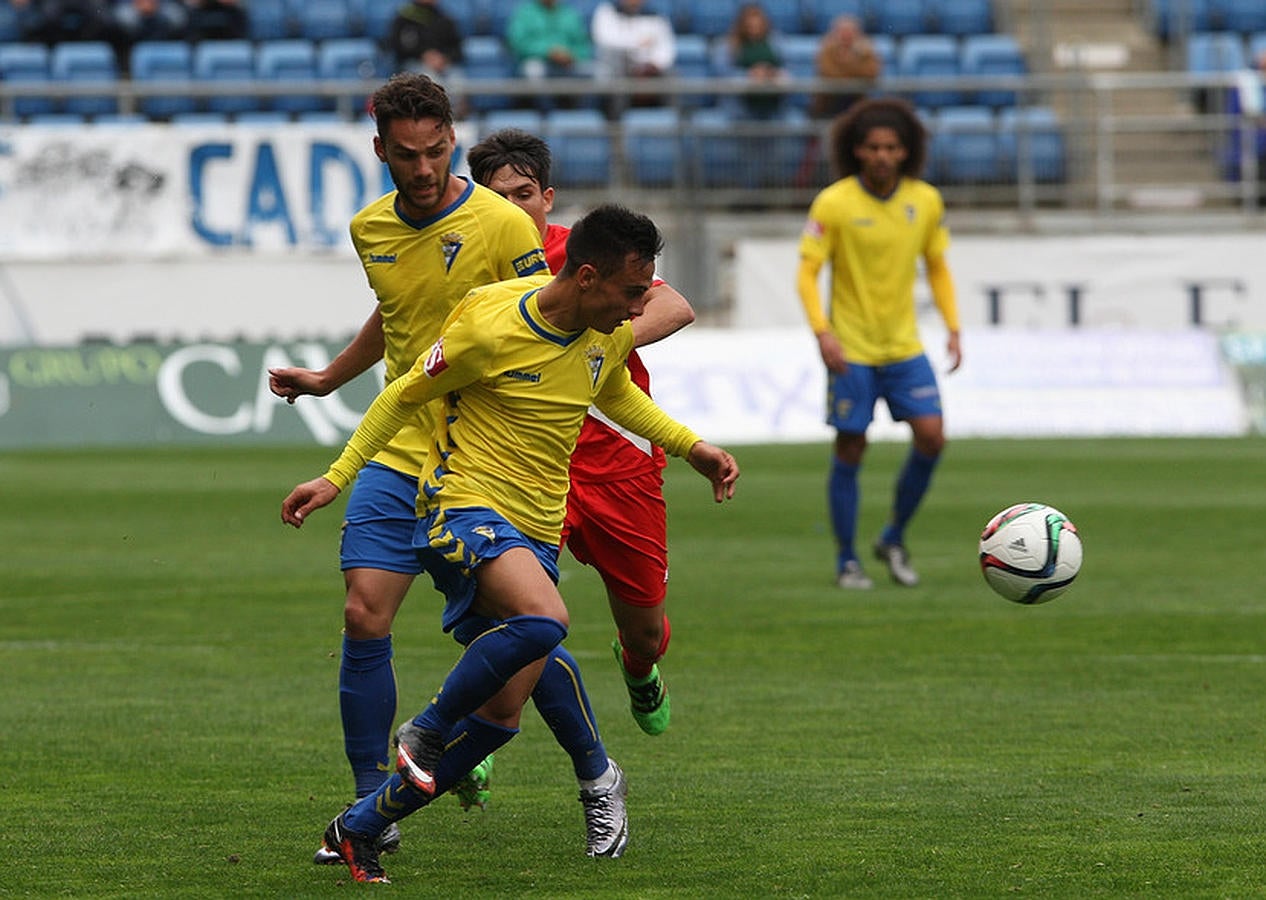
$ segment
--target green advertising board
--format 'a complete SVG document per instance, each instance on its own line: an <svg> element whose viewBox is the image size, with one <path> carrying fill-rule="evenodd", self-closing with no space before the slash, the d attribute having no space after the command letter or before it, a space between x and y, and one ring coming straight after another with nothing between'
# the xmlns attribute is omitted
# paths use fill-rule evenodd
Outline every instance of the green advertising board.
<svg viewBox="0 0 1266 900"><path fill-rule="evenodd" d="M74 346L0 348L0 448L169 444L246 443L341 445L382 385L380 370L366 373L327 398L304 397L291 406L268 389L268 369L283 366L324 367L344 344L313 340L266 344L244 342L88 344Z"/></svg>

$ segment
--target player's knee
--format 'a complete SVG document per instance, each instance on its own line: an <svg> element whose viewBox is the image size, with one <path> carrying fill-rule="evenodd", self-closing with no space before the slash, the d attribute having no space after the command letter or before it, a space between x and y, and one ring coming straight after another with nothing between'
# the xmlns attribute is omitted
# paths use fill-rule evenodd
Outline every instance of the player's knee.
<svg viewBox="0 0 1266 900"><path fill-rule="evenodd" d="M355 640L363 640L383 637L390 633L392 622L392 614L375 604L362 594L352 591L346 596L344 612L344 629L347 636Z"/></svg>
<svg viewBox="0 0 1266 900"><path fill-rule="evenodd" d="M865 434L838 432L836 436L834 447L836 458L848 465L859 465L864 455L867 445L867 440Z"/></svg>
<svg viewBox="0 0 1266 900"><path fill-rule="evenodd" d="M657 662L665 655L671 636L671 628L668 616L664 616L638 624L630 628L621 629L620 636L622 645L629 654L651 663Z"/></svg>
<svg viewBox="0 0 1266 900"><path fill-rule="evenodd" d="M944 449L947 442L943 431L920 436L914 441L914 446L917 452L927 458L934 459L940 456Z"/></svg>

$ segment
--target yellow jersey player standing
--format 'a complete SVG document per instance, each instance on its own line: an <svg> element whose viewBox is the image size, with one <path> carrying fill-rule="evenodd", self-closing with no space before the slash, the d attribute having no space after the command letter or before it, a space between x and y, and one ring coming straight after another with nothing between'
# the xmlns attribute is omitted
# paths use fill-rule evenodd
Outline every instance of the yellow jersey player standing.
<svg viewBox="0 0 1266 900"><path fill-rule="evenodd" d="M449 172L456 143L451 106L444 89L423 74L404 74L393 77L373 94L372 109L376 122L375 153L387 166L396 189L358 211L350 223L351 238L378 304L353 341L324 369L280 368L269 371L272 391L292 401L303 394L324 396L384 359L388 384L403 376L437 339L443 322L472 287L547 271L539 235L529 216L496 194ZM420 566L412 547L418 475L434 443L434 421L427 409L422 409L375 456L349 496L339 555L345 581L344 632L339 679L339 696L346 754L352 770L357 798L373 792L389 776L389 745L397 704L391 625ZM394 829L384 836L385 849L394 849L400 838ZM339 863L338 856L317 852L316 863Z"/></svg>
<svg viewBox="0 0 1266 900"><path fill-rule="evenodd" d="M897 583L911 587L919 582L905 546L904 531L925 494L946 442L938 384L917 329L914 289L918 261L922 257L933 299L947 327L950 372L961 365L959 323L954 287L945 256L949 241L941 194L919 177L926 155L926 132L908 104L893 97L858 102L832 125L831 148L839 180L822 190L812 203L801 239L797 289L828 373L827 421L836 431L833 462L828 485L828 506L837 544L836 581L842 588L863 589L873 586L858 560L855 543L859 504L858 474L876 401L883 397L894 420L910 424L913 444L897 480L890 518L872 549ZM818 285L819 270L828 263L831 270L829 314L825 313Z"/></svg>
<svg viewBox="0 0 1266 900"><path fill-rule="evenodd" d="M326 475L298 485L282 503L282 520L298 528L314 510L327 505L424 404L443 398L442 429L428 459L418 496L414 548L445 600L444 630L467 633L464 652L426 708L397 731L397 775L329 823L323 845L346 863L356 881L386 881L379 860L379 837L390 825L425 805L517 732L522 708L550 654L567 633L568 613L557 587L559 537L566 509L569 459L589 407L595 405L614 422L684 458L711 482L716 502L732 497L739 470L733 458L664 414L632 381L624 361L635 340L627 319L642 312L663 240L651 220L618 206L602 206L580 219L568 239L566 264L554 279L527 278L475 290L454 314L429 352L407 374L387 385Z"/></svg>

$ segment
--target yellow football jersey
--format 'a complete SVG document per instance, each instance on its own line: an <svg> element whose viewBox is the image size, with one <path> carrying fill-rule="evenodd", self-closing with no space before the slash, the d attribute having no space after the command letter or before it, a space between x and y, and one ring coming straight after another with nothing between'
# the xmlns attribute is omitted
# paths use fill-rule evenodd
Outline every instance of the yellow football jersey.
<svg viewBox="0 0 1266 900"><path fill-rule="evenodd" d="M443 397L441 424L436 445L420 478L418 505L420 514L436 507L487 507L499 513L529 537L548 542L557 542L565 513L569 459L588 408L594 404L614 422L683 457L699 437L666 415L633 383L624 362L633 345L632 329L626 322L609 335L590 330L562 333L540 315L537 292L551 280L537 275L476 289L457 309L433 347L416 365L384 390L325 477L342 488L420 404Z"/></svg>
<svg viewBox="0 0 1266 900"><path fill-rule="evenodd" d="M919 256L929 261L945 255L950 239L943 221L944 207L940 192L922 180L903 178L890 198L879 198L867 191L855 175L838 181L821 191L812 203L800 242L800 256L829 264L831 271L829 320L849 359L865 365L882 365L914 357L923 351L916 320L914 290Z"/></svg>
<svg viewBox="0 0 1266 900"><path fill-rule="evenodd" d="M466 189L453 204L424 221L405 219L396 208L394 191L366 206L350 221L351 238L379 304L384 328L386 379L389 383L410 369L435 341L445 320L471 288L547 270L539 233L528 214L498 195L468 179ZM411 475L418 475L433 443L434 423L429 413L423 409L417 422L406 427L375 457L378 462Z"/></svg>

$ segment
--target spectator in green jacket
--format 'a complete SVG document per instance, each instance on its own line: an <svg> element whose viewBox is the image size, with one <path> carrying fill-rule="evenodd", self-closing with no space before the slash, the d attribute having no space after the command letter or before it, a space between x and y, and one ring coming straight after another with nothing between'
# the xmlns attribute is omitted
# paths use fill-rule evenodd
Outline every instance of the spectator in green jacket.
<svg viewBox="0 0 1266 900"><path fill-rule="evenodd" d="M505 38L521 74L530 79L565 76L593 76L593 49L587 24L577 9L564 0L525 0L512 13L507 25Z"/></svg>

